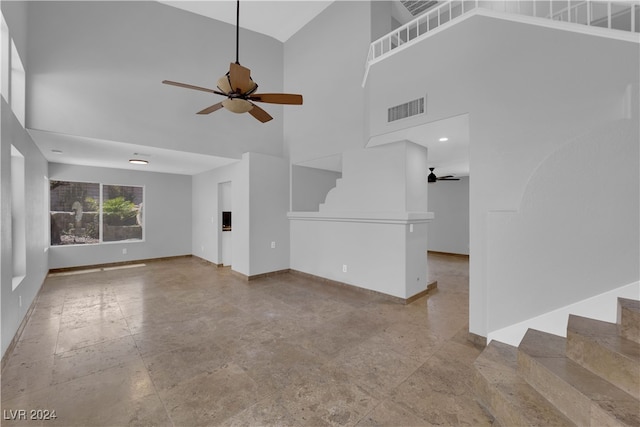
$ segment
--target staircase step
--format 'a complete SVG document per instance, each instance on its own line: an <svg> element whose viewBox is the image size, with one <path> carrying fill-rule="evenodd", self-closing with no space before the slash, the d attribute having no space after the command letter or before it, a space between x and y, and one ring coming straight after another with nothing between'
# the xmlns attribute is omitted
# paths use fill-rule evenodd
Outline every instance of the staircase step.
<svg viewBox="0 0 640 427"><path fill-rule="evenodd" d="M630 394L636 399L640 399L640 344L634 341L629 340L619 335L618 325L579 316L570 315L567 330L567 357Z"/></svg>
<svg viewBox="0 0 640 427"><path fill-rule="evenodd" d="M582 426L640 426L640 402L632 396L595 374L566 357L566 342L565 338L535 330L529 328L518 348L518 371L526 381L551 402L565 415L575 423Z"/></svg>
<svg viewBox="0 0 640 427"><path fill-rule="evenodd" d="M532 387L523 380L517 373L517 348L497 341L492 341L475 361L474 380L474 388L480 404L488 410L496 419L495 425L512 426L575 426L572 422L560 412Z"/></svg>
<svg viewBox="0 0 640 427"><path fill-rule="evenodd" d="M640 344L640 300L635 300L623 298L618 298L618 322L621 336Z"/></svg>

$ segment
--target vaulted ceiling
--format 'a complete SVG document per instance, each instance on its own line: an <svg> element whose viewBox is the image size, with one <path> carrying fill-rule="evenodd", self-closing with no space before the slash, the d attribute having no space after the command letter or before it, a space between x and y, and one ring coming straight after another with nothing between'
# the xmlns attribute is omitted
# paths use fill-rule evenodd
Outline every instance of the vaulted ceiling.
<svg viewBox="0 0 640 427"><path fill-rule="evenodd" d="M243 152L253 151L282 156L283 107L271 104L264 108L276 119L263 125L249 116L222 111L208 116L196 116L196 112L220 100L216 95L162 85L160 81L167 79L213 88L235 59L236 1L173 1L162 2L39 2L28 5L29 33L28 57L29 89L27 128L46 158L52 162L137 169L141 167L127 163L128 158L139 157L151 161L143 170L193 174L224 165L239 159ZM240 62L252 70L252 76L263 92L283 91L283 42L329 5L332 1L242 1L241 5Z"/></svg>
<svg viewBox="0 0 640 427"><path fill-rule="evenodd" d="M244 1L240 1L240 27L270 36L280 41L284 42L332 3L333 1ZM206 1L161 1L159 2L194 13L231 24L236 25L236 1L232 0Z"/></svg>
<svg viewBox="0 0 640 427"><path fill-rule="evenodd" d="M207 116L195 115L198 111L221 100L215 95L160 84L166 79L212 88L235 59L235 36L236 0L221 1L30 2L28 6L28 75L27 128L47 160L52 162L116 168L141 169L126 162L133 157L150 160L142 170L186 174L195 174L237 161L243 153L251 151L278 156L283 156L283 135L284 109L293 107L269 104L264 107L275 119L263 125L249 116L222 111ZM244 1L240 2L240 62L250 70L262 93L284 91L284 43L329 6L333 1ZM339 168L340 160L337 156L310 161L309 166L332 169ZM466 174L468 161L465 166L450 169L447 173ZM286 87L289 92L305 93L305 87ZM421 129L422 138L435 126ZM430 147L432 157L437 155L438 147ZM397 7L390 12L398 20ZM444 133L437 126L437 137Z"/></svg>

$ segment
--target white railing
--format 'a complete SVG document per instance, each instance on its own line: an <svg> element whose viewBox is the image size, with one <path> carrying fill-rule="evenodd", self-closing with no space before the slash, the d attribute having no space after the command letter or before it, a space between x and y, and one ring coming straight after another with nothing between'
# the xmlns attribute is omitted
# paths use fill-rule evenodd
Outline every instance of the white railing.
<svg viewBox="0 0 640 427"><path fill-rule="evenodd" d="M367 73L371 64L404 48L434 31L456 20L474 10L482 9L491 11L512 13L520 15L603 28L640 33L640 1L550 0L466 0L446 0L440 5L431 9L413 20L371 43L368 54L366 67Z"/></svg>
<svg viewBox="0 0 640 427"><path fill-rule="evenodd" d="M542 5L543 11L542 10L543 17L558 21L632 32L640 32L640 23L636 22L640 8L639 2L635 1L622 2L618 1L573 1L561 2L555 1L546 6L546 2L533 2L533 16L540 17L537 11ZM553 7L559 3L561 7ZM562 3L568 4L562 7Z"/></svg>
<svg viewBox="0 0 640 427"><path fill-rule="evenodd" d="M470 11L478 7L479 1L475 0L473 1L449 1L429 10L429 11L371 43L368 54L367 61L369 63L389 54L395 49L420 38L429 32L452 20L457 18Z"/></svg>

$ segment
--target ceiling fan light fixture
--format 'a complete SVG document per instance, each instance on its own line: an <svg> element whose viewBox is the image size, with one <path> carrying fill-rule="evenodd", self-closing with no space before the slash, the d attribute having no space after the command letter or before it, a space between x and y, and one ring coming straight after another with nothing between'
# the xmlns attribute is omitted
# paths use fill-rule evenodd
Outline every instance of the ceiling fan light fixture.
<svg viewBox="0 0 640 427"><path fill-rule="evenodd" d="M239 64L239 0L237 0L236 17L236 63L230 63L229 72L217 80L217 90L163 79L162 83L169 85L206 92L226 97L224 101L211 105L196 113L200 115L207 115L223 108L238 114L248 112L260 122L265 123L273 119L267 112L253 102L261 102L290 105L302 105L302 94L270 93L256 94L258 86L251 77L249 69Z"/></svg>
<svg viewBox="0 0 640 427"><path fill-rule="evenodd" d="M223 107L232 112L237 113L245 113L249 111L253 108L253 104L247 100L235 98L233 99L230 98L223 101L222 102Z"/></svg>

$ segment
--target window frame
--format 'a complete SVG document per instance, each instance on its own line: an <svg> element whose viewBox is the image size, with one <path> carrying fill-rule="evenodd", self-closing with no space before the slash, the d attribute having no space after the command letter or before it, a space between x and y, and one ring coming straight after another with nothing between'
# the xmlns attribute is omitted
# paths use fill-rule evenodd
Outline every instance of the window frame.
<svg viewBox="0 0 640 427"><path fill-rule="evenodd" d="M146 241L146 209L144 209L146 198L146 185L116 184L107 184L103 182L76 180L60 179L56 179L49 177L49 185L52 182L64 182L78 184L94 184L98 185L98 238L96 242L84 243L52 244L51 231L49 233L49 248L91 246L130 243L142 243ZM142 188L142 201L137 206L143 205L143 207L140 219L141 235L141 239L132 239L104 241L104 191L107 186L130 187ZM51 190L49 186L48 221L48 225L47 229L51 230L52 220L51 199Z"/></svg>

